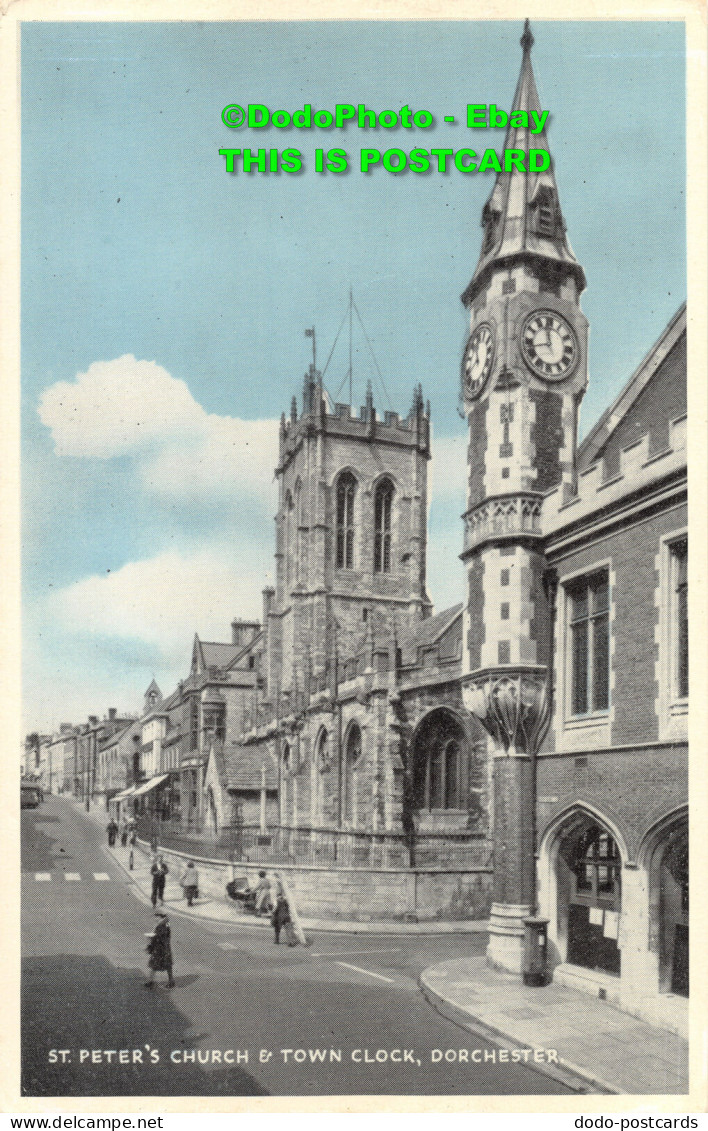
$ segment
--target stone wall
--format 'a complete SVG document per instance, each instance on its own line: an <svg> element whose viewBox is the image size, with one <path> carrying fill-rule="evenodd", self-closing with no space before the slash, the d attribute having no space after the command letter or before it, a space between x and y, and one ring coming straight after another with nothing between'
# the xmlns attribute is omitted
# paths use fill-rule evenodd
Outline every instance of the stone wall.
<svg viewBox="0 0 708 1131"><path fill-rule="evenodd" d="M201 893L216 898L225 898L225 884L234 877L247 877L250 883L255 883L260 866L282 874L294 896L299 914L305 917L329 920L351 920L364 923L372 920L411 921L442 921L485 920L488 916L491 897L491 868L464 870L331 869L326 867L276 866L215 861L192 856L199 872ZM162 849L173 880L177 882L188 857L184 854Z"/></svg>

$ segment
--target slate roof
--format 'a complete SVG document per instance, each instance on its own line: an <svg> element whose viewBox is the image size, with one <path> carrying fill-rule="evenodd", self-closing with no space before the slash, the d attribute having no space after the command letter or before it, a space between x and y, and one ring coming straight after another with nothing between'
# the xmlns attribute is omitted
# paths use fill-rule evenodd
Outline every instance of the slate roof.
<svg viewBox="0 0 708 1131"><path fill-rule="evenodd" d="M415 664L418 660L419 650L433 645L452 624L462 611L462 602L420 622L413 631L399 637L399 645L401 653L401 661L403 665Z"/></svg>
<svg viewBox="0 0 708 1131"><path fill-rule="evenodd" d="M227 643L209 642L198 641L200 649L203 663L206 668L214 666L220 668L224 668L235 659L238 654L244 650L242 646Z"/></svg>
<svg viewBox="0 0 708 1131"><path fill-rule="evenodd" d="M223 751L215 749L215 753L220 777L226 780L226 787L231 790L261 790L261 768L264 763L266 767L266 789L275 790L279 787L276 761L264 746L244 746L234 743L226 745Z"/></svg>

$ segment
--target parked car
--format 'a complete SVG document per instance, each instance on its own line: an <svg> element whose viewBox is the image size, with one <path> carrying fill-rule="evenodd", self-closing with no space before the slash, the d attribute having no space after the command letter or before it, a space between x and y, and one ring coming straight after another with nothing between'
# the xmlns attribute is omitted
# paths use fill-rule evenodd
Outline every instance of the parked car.
<svg viewBox="0 0 708 1131"><path fill-rule="evenodd" d="M23 784L21 787L21 808L35 808L39 806L40 800L40 792L37 787Z"/></svg>

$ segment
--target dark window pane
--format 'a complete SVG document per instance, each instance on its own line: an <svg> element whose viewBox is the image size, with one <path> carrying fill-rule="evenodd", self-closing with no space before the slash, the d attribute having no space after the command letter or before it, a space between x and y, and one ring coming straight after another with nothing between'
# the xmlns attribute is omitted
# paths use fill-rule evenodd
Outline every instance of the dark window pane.
<svg viewBox="0 0 708 1131"><path fill-rule="evenodd" d="M586 714L588 709L587 681L588 677L588 627L587 622L580 622L572 626L572 714Z"/></svg>
<svg viewBox="0 0 708 1131"><path fill-rule="evenodd" d="M608 614L606 613L595 618L593 625L593 642L594 646L593 665L593 710L607 710L609 703L609 621Z"/></svg>
<svg viewBox="0 0 708 1131"><path fill-rule="evenodd" d="M375 534L374 547L374 572L390 572L391 563L390 542L391 516L393 487L389 480L385 480L377 486L374 503Z"/></svg>
<svg viewBox="0 0 708 1131"><path fill-rule="evenodd" d="M445 769L445 807L449 809L458 808L458 778L459 756L459 747L456 741L451 741L446 744L445 753L446 764Z"/></svg>
<svg viewBox="0 0 708 1131"><path fill-rule="evenodd" d="M571 619L576 620L587 616L588 612L588 593L587 586L584 585L582 588L571 591Z"/></svg>
<svg viewBox="0 0 708 1131"><path fill-rule="evenodd" d="M603 574L594 579L592 584L593 594L593 612L606 611L609 607L609 585L607 575Z"/></svg>
<svg viewBox="0 0 708 1131"><path fill-rule="evenodd" d="M430 809L437 808L441 808L443 804L442 791L442 749L439 743L436 743L431 752L430 759L429 793L428 806Z"/></svg>

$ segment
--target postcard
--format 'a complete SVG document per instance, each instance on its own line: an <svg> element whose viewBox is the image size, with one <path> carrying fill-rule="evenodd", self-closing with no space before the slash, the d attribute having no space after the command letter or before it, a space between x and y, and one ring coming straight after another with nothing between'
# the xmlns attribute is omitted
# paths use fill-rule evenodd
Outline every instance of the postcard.
<svg viewBox="0 0 708 1131"><path fill-rule="evenodd" d="M21 421L19 453L9 428L3 506L8 537L8 765L13 765L7 857L20 873L17 974L8 975L19 1051L3 1074L4 1111L490 1111L703 1110L699 1056L706 976L689 957L706 909L689 906L689 861L705 861L705 834L689 802L689 685L692 735L701 730L705 592L705 464L705 199L704 12L688 5L609 11L435 8L258 10L252 7L25 6L21 0L2 15L7 112L4 351L8 413ZM705 768L691 766L691 798L705 783ZM17 709L21 632L22 718Z"/></svg>

